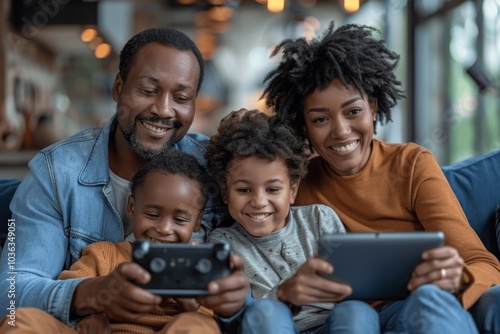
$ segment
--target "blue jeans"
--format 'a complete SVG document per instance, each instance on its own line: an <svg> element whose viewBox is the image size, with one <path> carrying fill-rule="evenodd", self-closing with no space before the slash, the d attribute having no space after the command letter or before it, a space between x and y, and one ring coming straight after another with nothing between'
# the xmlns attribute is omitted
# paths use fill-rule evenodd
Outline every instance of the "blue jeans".
<svg viewBox="0 0 500 334"><path fill-rule="evenodd" d="M487 290L481 297L469 310L480 332L486 334L500 333L500 284Z"/></svg>
<svg viewBox="0 0 500 334"><path fill-rule="evenodd" d="M360 333L364 334L377 333L433 334L452 333L479 333L470 313L465 310L454 296L434 285L429 284L420 287L404 300L387 302L375 309L363 302L357 301L345 301L338 304L333 308L332 313L335 333Z"/></svg>
<svg viewBox="0 0 500 334"><path fill-rule="evenodd" d="M329 333L344 334L415 333L435 334L448 333L478 333L478 327L480 333L489 334L500 333L500 286L495 286L486 291L478 301L467 312L454 296L434 285L430 284L421 286L416 290L405 300L387 302L375 309L366 303L359 301L345 301L335 305L324 325L300 332L300 334L325 334ZM246 310L243 322L243 334L256 333L289 333L298 334L290 310L282 302L266 299L255 302Z"/></svg>
<svg viewBox="0 0 500 334"><path fill-rule="evenodd" d="M278 334L286 334L288 333L297 334L298 332L295 327L292 314L289 308L282 302L270 299L262 299L255 301L247 307L243 316L242 325L242 334Z"/></svg>
<svg viewBox="0 0 500 334"><path fill-rule="evenodd" d="M250 304L245 311L242 322L242 334L249 334L253 333L264 334L330 334L337 333L337 328L334 324L334 320L331 312L323 325L298 332L295 325L291 311L284 303L270 299L261 299Z"/></svg>

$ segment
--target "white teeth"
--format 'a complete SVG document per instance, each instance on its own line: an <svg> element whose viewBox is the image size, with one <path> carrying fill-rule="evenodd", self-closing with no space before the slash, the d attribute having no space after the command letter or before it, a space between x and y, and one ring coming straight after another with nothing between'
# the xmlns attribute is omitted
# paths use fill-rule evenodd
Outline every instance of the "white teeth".
<svg viewBox="0 0 500 334"><path fill-rule="evenodd" d="M333 147L332 145L331 149L338 152L343 152L352 151L358 145L358 141L355 141L345 146L337 147Z"/></svg>
<svg viewBox="0 0 500 334"><path fill-rule="evenodd" d="M162 243L156 239L152 238L149 236L147 236L147 239L152 243L156 243L154 244L158 243Z"/></svg>
<svg viewBox="0 0 500 334"><path fill-rule="evenodd" d="M167 129L161 128L156 127L146 123L142 122L141 122L144 126L154 132L159 133L163 133L167 131Z"/></svg>
<svg viewBox="0 0 500 334"><path fill-rule="evenodd" d="M249 215L252 219L261 220L262 220L268 217L269 216L271 215L269 214L248 214L248 217Z"/></svg>

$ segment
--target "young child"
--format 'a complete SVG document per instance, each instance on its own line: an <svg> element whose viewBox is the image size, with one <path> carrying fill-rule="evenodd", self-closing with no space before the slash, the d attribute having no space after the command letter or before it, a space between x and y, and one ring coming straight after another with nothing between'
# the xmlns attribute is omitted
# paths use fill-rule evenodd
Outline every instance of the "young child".
<svg viewBox="0 0 500 334"><path fill-rule="evenodd" d="M207 198L206 189L207 175L194 157L176 150L170 150L167 154L144 164L133 178L131 184L131 194L128 198L126 210L129 217L133 223L133 231L135 239L144 239L154 243L188 243L192 233L199 230ZM110 275L120 263L131 261L132 243L125 241L120 243L98 242L84 249L82 256L70 269L62 272L59 278L64 279L70 278L103 276ZM196 310L197 306L190 308L187 300L178 301L168 298L161 306L157 306L151 311L140 317L136 323L114 323L110 325L112 331L145 332L149 329L161 332L173 331L171 323L175 316L183 311ZM216 323L212 317L214 313L202 306L198 308L199 316L192 314L188 317L194 322L199 321L201 325L198 329L211 333L220 333Z"/></svg>
<svg viewBox="0 0 500 334"><path fill-rule="evenodd" d="M99 279L95 282L98 294L89 293L89 304L94 303L94 309L100 309L101 313L89 312L87 306L77 306L77 316L85 316L73 329L47 314L47 319L35 322L45 327L39 332L90 333L124 332L129 333L221 333L213 312L230 316L242 307L248 285L241 289L240 293L233 294L233 300L226 298L224 303L215 304L207 297L179 299L163 298L152 294L131 283L131 278L147 284L151 276L137 264L131 262L132 243L128 241L113 243L105 241L95 243L85 248L80 259L60 275L59 279L80 278ZM127 213L133 224L133 232L136 239L144 239L154 243L188 243L193 232L199 229L208 195L207 175L195 158L178 150L170 150L165 154L146 162L141 166L131 182L131 194L128 198ZM133 313L136 321L120 321L125 313ZM218 294L224 293L220 283ZM213 310L199 305L198 300L206 306Z"/></svg>
<svg viewBox="0 0 500 334"><path fill-rule="evenodd" d="M300 180L306 174L307 160L304 151L304 144L296 138L291 129L280 123L276 117L269 117L256 110L246 112L240 117L228 117L222 121L217 134L211 139L207 152L208 163L220 186L222 198L228 206L229 212L237 223L228 228L217 228L208 236L208 241L223 240L231 244L234 251L244 259L244 270L250 282L251 297L257 300L246 309L243 321L243 333L284 333L311 330L328 330L328 317L333 306L331 302L338 298L315 288L315 281L322 278L318 273L329 273L333 268L325 261L314 257L319 236L325 233L344 233L345 229L337 215L331 208L323 205L292 207ZM278 302L282 289L293 289L308 296L308 301L293 318L288 305Z"/></svg>

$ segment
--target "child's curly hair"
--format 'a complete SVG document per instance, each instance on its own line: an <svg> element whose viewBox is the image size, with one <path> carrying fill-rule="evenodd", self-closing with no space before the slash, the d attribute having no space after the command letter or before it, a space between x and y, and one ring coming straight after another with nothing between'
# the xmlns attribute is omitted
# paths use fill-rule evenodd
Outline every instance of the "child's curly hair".
<svg viewBox="0 0 500 334"><path fill-rule="evenodd" d="M201 199L201 206L205 207L209 194L209 186L210 178L206 172L195 157L186 153L173 148L171 148L163 154L158 155L151 159L146 161L141 165L131 181L130 189L133 196L144 184L147 176L153 172L168 175L168 174L177 175L187 180L185 181L193 182L199 186ZM176 191L174 188L172 191Z"/></svg>
<svg viewBox="0 0 500 334"><path fill-rule="evenodd" d="M309 42L304 38L283 40L275 49L272 57L282 50L282 58L280 64L266 75L264 80L267 84L262 96L266 98L267 106L273 108L280 118L289 123L299 135L305 139L303 109L306 96L317 89L325 89L333 80L338 79L345 85L353 85L359 92L368 96L369 101L378 100L377 120L383 125L392 120L391 109L397 104L397 100L404 97L403 91L398 88L402 83L395 76L394 72L399 60L399 55L386 47L384 41L373 38L372 33L378 31L374 27L351 24L344 25L334 30L333 20L320 39L314 39Z"/></svg>
<svg viewBox="0 0 500 334"><path fill-rule="evenodd" d="M282 159L287 167L288 174L292 183L299 181L307 172L308 161L304 151L304 143L294 134L293 130L282 122L275 116L270 117L257 110L247 111L243 109L238 112L244 116L231 117L221 123L216 134L211 139L206 154L208 165L220 186L225 186L227 181L227 172L233 160L242 158L255 157L272 161L276 159Z"/></svg>

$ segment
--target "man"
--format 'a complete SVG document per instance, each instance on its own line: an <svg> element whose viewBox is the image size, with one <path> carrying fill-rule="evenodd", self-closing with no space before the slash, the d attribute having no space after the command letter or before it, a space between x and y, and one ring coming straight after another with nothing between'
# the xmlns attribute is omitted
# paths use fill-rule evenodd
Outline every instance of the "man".
<svg viewBox="0 0 500 334"><path fill-rule="evenodd" d="M129 40L120 54L119 72L113 85L113 97L117 104L117 113L103 128L87 130L41 151L29 162L30 172L20 185L11 203L15 228L15 256L4 250L0 264L0 289L4 294L0 299L0 308L5 315L15 318L15 308L36 307L67 323L82 316L82 304L88 313L100 312L110 289L94 296L85 295L87 281L83 279L55 280L63 269L67 269L79 258L84 247L99 240L121 242L131 231L130 223L126 217L125 208L129 182L142 162L172 147L195 156L202 165L206 164L203 155L205 150L201 143L207 137L187 133L195 114L195 99L203 77L203 60L193 41L177 30L166 28L144 30ZM248 285L242 271L242 263L237 263L231 276L217 284L210 302L219 303L229 295L238 295L234 303L243 306L241 293ZM207 202L203 223L206 230L216 226L224 219L224 207L216 195Z"/></svg>

